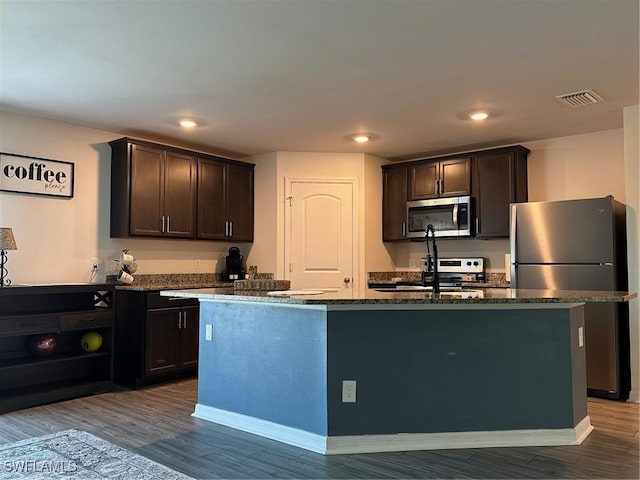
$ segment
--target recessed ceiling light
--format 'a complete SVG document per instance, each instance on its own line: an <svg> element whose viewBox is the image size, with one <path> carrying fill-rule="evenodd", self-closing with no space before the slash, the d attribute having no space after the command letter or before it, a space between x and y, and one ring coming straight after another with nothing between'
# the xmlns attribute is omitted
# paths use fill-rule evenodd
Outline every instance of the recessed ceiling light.
<svg viewBox="0 0 640 480"><path fill-rule="evenodd" d="M179 121L179 125L184 128L193 128L199 125L198 124L196 121L188 119L183 119Z"/></svg>
<svg viewBox="0 0 640 480"><path fill-rule="evenodd" d="M476 111L478 112L473 112L469 114L469 118L472 120L477 121L481 121L486 119L490 116L487 112L481 111Z"/></svg>
<svg viewBox="0 0 640 480"><path fill-rule="evenodd" d="M359 132L357 133L353 133L349 134L344 137L345 140L355 142L363 145L380 139L380 134L368 133Z"/></svg>

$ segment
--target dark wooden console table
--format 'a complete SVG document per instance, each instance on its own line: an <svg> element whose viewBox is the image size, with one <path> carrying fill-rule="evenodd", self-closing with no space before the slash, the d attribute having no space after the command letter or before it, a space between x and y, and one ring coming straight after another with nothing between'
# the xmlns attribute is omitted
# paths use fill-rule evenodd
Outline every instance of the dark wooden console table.
<svg viewBox="0 0 640 480"><path fill-rule="evenodd" d="M46 285L19 285L0 288L0 413L91 394L109 392L112 388L113 366L113 334L114 284L50 284ZM44 357L35 356L28 346L30 336L41 334L55 335L57 346L54 352ZM97 351L87 352L81 347L81 337L88 332L98 332L102 338L102 345Z"/></svg>

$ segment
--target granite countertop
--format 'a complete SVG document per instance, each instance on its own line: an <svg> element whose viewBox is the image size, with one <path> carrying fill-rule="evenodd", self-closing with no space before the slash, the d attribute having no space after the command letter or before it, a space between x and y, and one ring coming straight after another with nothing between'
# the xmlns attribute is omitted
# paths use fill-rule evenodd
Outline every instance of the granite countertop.
<svg viewBox="0 0 640 480"><path fill-rule="evenodd" d="M222 295L208 289L162 291L161 295L212 300L255 302L277 304L329 305L384 304L512 304L545 303L626 302L638 296L634 293L602 291L564 291L491 288L487 289L465 290L438 294L422 291L407 291L403 292L368 290L361 295L354 295L351 290L328 291L317 295L270 296L267 292L237 291L232 295Z"/></svg>
<svg viewBox="0 0 640 480"><path fill-rule="evenodd" d="M116 284L116 290L152 291L178 289L220 288L233 288L235 282L223 281L220 274L210 273L204 273L200 274L156 274L134 275L134 283L129 285L120 283L116 283L116 275L108 276L107 280Z"/></svg>
<svg viewBox="0 0 640 480"><path fill-rule="evenodd" d="M409 282L417 284L421 284L421 272L368 272L368 282L369 288L373 288L385 286L393 287L399 283L405 283ZM486 274L486 280L482 282L468 281L462 281L461 284L463 287L474 288L510 288L510 282L506 280L506 273L495 273L491 272Z"/></svg>
<svg viewBox="0 0 640 480"><path fill-rule="evenodd" d="M175 284L167 283L169 284L156 283L152 284L136 283L131 285L119 284L116 285L116 290L148 291L174 290L191 289L204 289L225 288L229 288L233 289L234 285L233 282L226 282L198 283L196 282L192 283L182 282L184 283Z"/></svg>

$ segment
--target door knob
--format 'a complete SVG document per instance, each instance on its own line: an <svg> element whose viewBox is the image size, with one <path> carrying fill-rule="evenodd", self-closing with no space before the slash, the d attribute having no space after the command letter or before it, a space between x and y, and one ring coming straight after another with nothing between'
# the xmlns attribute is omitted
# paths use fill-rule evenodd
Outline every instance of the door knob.
<svg viewBox="0 0 640 480"><path fill-rule="evenodd" d="M350 282L350 278L349 277L345 277L344 279L344 283L347 284L351 283Z"/></svg>

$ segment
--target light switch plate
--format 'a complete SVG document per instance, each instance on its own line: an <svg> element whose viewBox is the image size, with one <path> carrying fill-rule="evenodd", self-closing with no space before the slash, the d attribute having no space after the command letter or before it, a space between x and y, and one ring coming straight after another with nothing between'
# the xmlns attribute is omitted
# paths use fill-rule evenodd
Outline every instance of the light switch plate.
<svg viewBox="0 0 640 480"><path fill-rule="evenodd" d="M212 341L213 339L213 328L212 324L206 324L205 329L205 340L208 341Z"/></svg>
<svg viewBox="0 0 640 480"><path fill-rule="evenodd" d="M584 345L584 327L580 326L578 330L578 341L579 347L583 347Z"/></svg>

